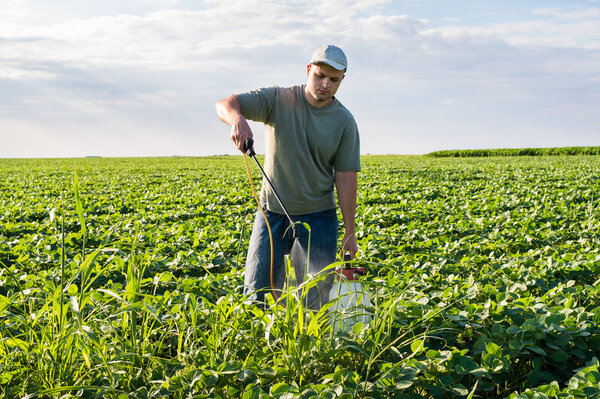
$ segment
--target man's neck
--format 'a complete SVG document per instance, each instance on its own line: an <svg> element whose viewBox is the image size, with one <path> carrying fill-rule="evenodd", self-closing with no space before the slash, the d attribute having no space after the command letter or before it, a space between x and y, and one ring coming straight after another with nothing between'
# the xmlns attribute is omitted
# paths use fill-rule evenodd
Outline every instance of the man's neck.
<svg viewBox="0 0 600 399"><path fill-rule="evenodd" d="M323 101L320 101L314 98L310 93L308 89L305 85L304 90L304 94L306 99L309 103L315 107L319 108L323 108L328 106L332 104L334 102L335 98L336 97L332 97L327 99Z"/></svg>

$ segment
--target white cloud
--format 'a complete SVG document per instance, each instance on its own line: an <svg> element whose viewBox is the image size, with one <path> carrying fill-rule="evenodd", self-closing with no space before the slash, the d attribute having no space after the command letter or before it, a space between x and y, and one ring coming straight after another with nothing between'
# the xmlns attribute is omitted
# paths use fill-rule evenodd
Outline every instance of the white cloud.
<svg viewBox="0 0 600 399"><path fill-rule="evenodd" d="M431 35L437 35L448 41L464 42L464 40L481 41L494 38L515 46L559 47L570 48L600 49L600 20L561 22L543 20L541 21L528 21L509 23L502 23L485 26L448 26L430 30L424 33Z"/></svg>
<svg viewBox="0 0 600 399"><path fill-rule="evenodd" d="M353 34L357 23L361 25L360 32L369 37L388 39L405 30L410 33L414 28L405 22L410 18L403 16L394 16L387 18L376 16L356 21L355 17L363 12L386 2L374 0L361 2L349 1L326 1L316 6L307 1L290 2L237 0L215 2L213 7L203 10L191 11L170 9L136 15L121 14L78 19L68 19L46 25L31 25L8 21L0 26L0 35L4 40L1 47L11 60L39 60L68 63L72 65L92 65L99 66L122 65L146 68L194 68L210 63L214 65L222 62L224 56L240 62L235 52L247 56L258 49L302 45L308 49L314 47L303 43L324 38L342 38L341 31Z"/></svg>
<svg viewBox="0 0 600 399"><path fill-rule="evenodd" d="M560 19L572 20L576 20L592 18L600 18L600 9L591 8L587 9L583 9L575 11L564 11L560 9L556 8L551 8L547 9L537 9L533 10L533 15L547 16L551 16L556 17Z"/></svg>
<svg viewBox="0 0 600 399"><path fill-rule="evenodd" d="M301 83L305 76L304 67L313 49L326 42L342 46L350 58L348 76L340 90L340 98L358 117L369 152L388 151L391 146L372 132L399 129L399 123L412 133L408 134L422 149L428 137L439 143L438 131L443 126L475 132L489 123L508 126L521 133L524 126L539 124L539 130L569 121L586 129L600 128L591 116L599 112L600 58L600 10L593 8L532 9L530 17L514 21L465 26L460 18L442 18L434 29L430 20L386 11L387 0L328 0L316 3L307 0L273 1L260 0L170 1L108 2L93 4L101 11L78 14L74 9L60 13L62 3L37 10L35 1L7 0L0 9L0 124L9 120L13 130L43 136L48 129L80 131L94 143L99 132L115 132L123 142L134 142L147 130L158 142L162 130L172 143L199 140L207 151L224 152L231 149L225 128L215 117L212 106L218 97L264 85ZM1 142L13 144L2 156L9 156L20 144L6 129L0 133ZM218 144L214 144L215 131L225 131ZM206 140L193 136L201 129ZM167 154L177 152L165 147ZM544 116L549 109L554 115Z"/></svg>

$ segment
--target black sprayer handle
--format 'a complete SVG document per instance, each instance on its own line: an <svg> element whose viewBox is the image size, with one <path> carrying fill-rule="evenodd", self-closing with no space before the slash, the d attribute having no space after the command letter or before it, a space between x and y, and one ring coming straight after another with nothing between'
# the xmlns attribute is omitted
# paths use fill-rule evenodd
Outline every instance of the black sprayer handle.
<svg viewBox="0 0 600 399"><path fill-rule="evenodd" d="M294 239L297 239L299 237L296 225L293 221L287 209L281 200L278 194L273 185L267 176L264 170L258 161L253 147L254 142L252 138L248 138L244 143L244 147L245 153L253 159L262 173L265 180L267 182L290 223L292 230Z"/></svg>
<svg viewBox="0 0 600 399"><path fill-rule="evenodd" d="M252 157L255 156L255 152L253 148L253 144L254 142L252 138L249 138L245 141L244 146L244 150L247 155Z"/></svg>
<svg viewBox="0 0 600 399"><path fill-rule="evenodd" d="M348 263L345 263L343 268L342 271L348 280L355 280L357 279L357 275L365 275L365 267L358 266L354 266ZM344 255L344 262L348 262L352 260L351 257L350 253L346 252Z"/></svg>

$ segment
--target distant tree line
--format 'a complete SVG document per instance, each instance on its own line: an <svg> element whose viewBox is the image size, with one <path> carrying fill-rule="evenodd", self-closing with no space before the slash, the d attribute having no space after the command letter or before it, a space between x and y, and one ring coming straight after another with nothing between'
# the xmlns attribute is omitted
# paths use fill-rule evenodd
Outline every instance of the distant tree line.
<svg viewBox="0 0 600 399"><path fill-rule="evenodd" d="M492 149L458 150L445 150L432 152L425 155L435 157L479 157L502 156L543 156L566 155L600 155L600 146L596 146L594 147L566 147L544 148L532 148L510 149Z"/></svg>

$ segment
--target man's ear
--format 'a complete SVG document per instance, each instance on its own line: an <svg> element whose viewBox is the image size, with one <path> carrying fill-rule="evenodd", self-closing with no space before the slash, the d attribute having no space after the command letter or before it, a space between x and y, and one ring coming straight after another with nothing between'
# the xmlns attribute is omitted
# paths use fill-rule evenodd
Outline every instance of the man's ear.
<svg viewBox="0 0 600 399"><path fill-rule="evenodd" d="M312 64L308 64L307 67L307 77L310 73L310 69L311 71Z"/></svg>

